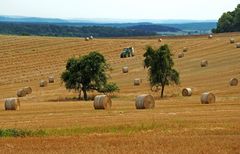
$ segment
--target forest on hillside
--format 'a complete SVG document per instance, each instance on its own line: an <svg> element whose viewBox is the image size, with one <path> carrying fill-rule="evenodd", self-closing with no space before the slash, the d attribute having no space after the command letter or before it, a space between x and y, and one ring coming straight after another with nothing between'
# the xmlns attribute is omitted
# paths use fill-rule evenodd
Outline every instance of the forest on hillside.
<svg viewBox="0 0 240 154"><path fill-rule="evenodd" d="M114 27L96 26L86 26L82 27L68 26L61 26L53 24L43 23L24 23L18 22L20 23L12 22L0 22L0 34L15 35L23 35L50 36L71 37L85 37L89 36L100 37L117 37L138 36L151 36L156 35L156 33L152 31L148 31L143 29L136 29L118 28Z"/></svg>

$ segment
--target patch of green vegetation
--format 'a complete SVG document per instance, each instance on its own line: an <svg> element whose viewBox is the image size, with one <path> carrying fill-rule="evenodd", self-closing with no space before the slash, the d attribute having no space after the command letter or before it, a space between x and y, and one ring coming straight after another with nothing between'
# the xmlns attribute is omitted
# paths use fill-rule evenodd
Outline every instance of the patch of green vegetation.
<svg viewBox="0 0 240 154"><path fill-rule="evenodd" d="M54 128L38 130L32 130L10 129L0 129L0 138L3 137L33 137L64 136L73 136L93 134L108 134L106 133L115 134L122 134L129 135L137 133L152 131L156 131L161 134L170 135L178 134L185 135L240 135L239 127L234 126L229 126L225 124L219 123L213 125L207 124L203 124L199 122L188 121L180 119L176 120L170 121L168 123L164 122L160 122L152 121L148 123L143 122L136 125L130 124L119 125L109 126L84 127L79 126L70 128L60 128L58 129Z"/></svg>
<svg viewBox="0 0 240 154"><path fill-rule="evenodd" d="M36 130L32 130L12 129L0 129L0 138L3 137L35 137L54 136L69 136L86 134L99 133L124 133L128 134L144 131L152 130L158 127L155 123L147 124L145 124L141 123L143 124L132 126L134 125L122 125L116 126L96 127L84 127L66 128L56 129Z"/></svg>
<svg viewBox="0 0 240 154"><path fill-rule="evenodd" d="M14 129L13 129L0 129L0 137L20 137L35 136L45 136L46 134L46 132L42 130L31 131L31 130Z"/></svg>
<svg viewBox="0 0 240 154"><path fill-rule="evenodd" d="M103 127L79 127L67 129L51 129L47 131L47 134L50 136L65 136L78 135L85 134L100 133L98 134L105 133L120 133L129 134L144 131L152 130L158 127L156 124L152 123L153 124L142 124L134 126L130 125L109 126Z"/></svg>

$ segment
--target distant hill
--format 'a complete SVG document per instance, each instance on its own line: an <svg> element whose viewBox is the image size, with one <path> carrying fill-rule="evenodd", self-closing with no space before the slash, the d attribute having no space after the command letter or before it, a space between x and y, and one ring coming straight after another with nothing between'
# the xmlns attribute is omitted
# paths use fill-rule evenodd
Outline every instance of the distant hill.
<svg viewBox="0 0 240 154"><path fill-rule="evenodd" d="M139 25L127 27L128 29L135 30L141 30L151 32L177 32L182 30L180 29L167 26L159 25L155 24L151 24L149 25Z"/></svg>
<svg viewBox="0 0 240 154"><path fill-rule="evenodd" d="M193 23L214 22L217 22L217 20L192 20L180 19L182 20L176 19L167 19L163 20L157 19L119 19L101 18L93 18L89 19L85 18L75 19L67 19L49 18L30 17L16 16L0 16L0 21L2 21L7 22L5 21L14 22L34 22L53 23L86 23L105 24L113 24L111 23L119 24L126 23L131 24L138 23L144 23L163 24L174 24Z"/></svg>
<svg viewBox="0 0 240 154"><path fill-rule="evenodd" d="M17 22L32 23L60 23L69 22L66 20L54 18L45 18L31 17L27 17L11 16L0 16L0 21L3 22Z"/></svg>
<svg viewBox="0 0 240 154"><path fill-rule="evenodd" d="M20 23L12 22L0 22L0 34L21 35L28 35L47 36L51 36L72 37L84 37L91 36L91 35L95 37L118 37L139 36L151 36L156 35L156 33L148 31L142 30L135 30L124 28L109 27L99 26L85 26L81 27L67 26L62 26L54 24L44 23L26 23L18 22Z"/></svg>
<svg viewBox="0 0 240 154"><path fill-rule="evenodd" d="M95 37L105 37L136 36L159 35L191 35L206 34L210 33L212 29L216 28L216 21L211 21L185 20L154 20L150 19L144 20L128 20L106 19L71 19L43 18L31 17L9 16L0 16L1 27L0 33L3 34L31 35L36 35L59 36L73 36L82 37L86 36L90 34L95 35ZM5 26L9 25L10 27ZM116 34L112 33L115 32Z"/></svg>
<svg viewBox="0 0 240 154"><path fill-rule="evenodd" d="M191 23L175 24L164 24L162 25L176 28L187 31L188 30L192 31L194 30L205 31L209 31L214 28L216 28L217 24L217 22L202 22L200 23Z"/></svg>

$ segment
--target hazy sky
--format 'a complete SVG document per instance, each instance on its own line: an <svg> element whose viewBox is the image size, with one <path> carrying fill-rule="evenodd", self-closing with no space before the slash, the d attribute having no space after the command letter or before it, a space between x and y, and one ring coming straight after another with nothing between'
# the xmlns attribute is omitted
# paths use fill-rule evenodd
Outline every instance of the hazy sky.
<svg viewBox="0 0 240 154"><path fill-rule="evenodd" d="M29 16L40 17L63 18L104 18L127 19L198 19L202 20L213 19L218 19L222 13L228 11L232 11L236 7L240 0L117 0L119 1L113 0L0 0L0 15L10 15Z"/></svg>

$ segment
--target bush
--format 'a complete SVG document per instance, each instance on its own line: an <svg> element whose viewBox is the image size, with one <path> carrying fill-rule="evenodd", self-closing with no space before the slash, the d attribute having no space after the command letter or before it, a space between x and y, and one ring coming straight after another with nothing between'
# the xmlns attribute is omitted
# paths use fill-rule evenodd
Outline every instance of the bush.
<svg viewBox="0 0 240 154"><path fill-rule="evenodd" d="M119 92L120 90L118 86L117 87L116 83L109 83L107 84L99 91L105 94L113 94L115 92Z"/></svg>

